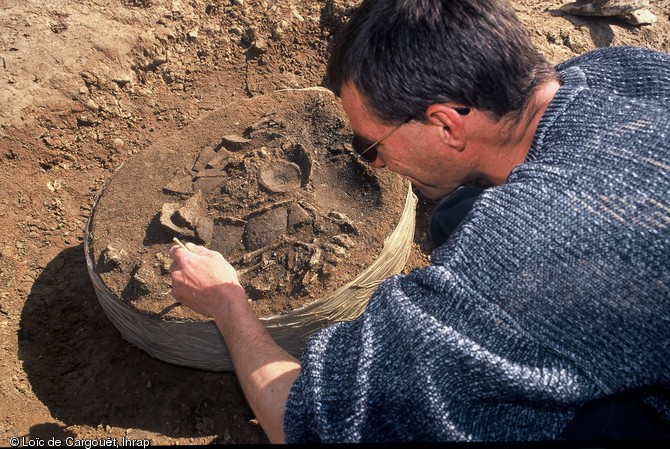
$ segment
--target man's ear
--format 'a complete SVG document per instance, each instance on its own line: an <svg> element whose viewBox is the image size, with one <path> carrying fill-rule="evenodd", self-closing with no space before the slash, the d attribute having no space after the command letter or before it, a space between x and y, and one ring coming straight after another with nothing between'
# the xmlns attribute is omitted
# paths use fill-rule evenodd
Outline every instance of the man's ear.
<svg viewBox="0 0 670 449"><path fill-rule="evenodd" d="M429 106L426 111L426 117L429 124L439 126L441 130L441 137L444 143L457 150L460 151L465 147L465 132L463 116L454 110L452 106L442 103L437 103Z"/></svg>

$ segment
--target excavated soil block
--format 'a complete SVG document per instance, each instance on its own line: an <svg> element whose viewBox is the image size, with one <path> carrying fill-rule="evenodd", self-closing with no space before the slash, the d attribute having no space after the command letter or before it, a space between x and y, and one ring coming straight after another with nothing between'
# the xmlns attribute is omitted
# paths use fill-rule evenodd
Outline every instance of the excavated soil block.
<svg viewBox="0 0 670 449"><path fill-rule="evenodd" d="M159 322L158 328L165 330L168 323L212 322L175 301L170 292L168 249L174 236L221 252L236 269L259 318L281 316L332 293L354 279L379 256L387 238L396 227L409 200L407 183L387 170L375 171L352 157L348 146L352 135L337 99L327 90L318 88L281 91L231 104L129 159L108 181L98 197L87 228L86 245L89 270L107 314L112 303L121 332L137 333L133 326L146 327L147 320ZM142 347L142 338L129 339ZM129 325L126 314L139 323Z"/></svg>

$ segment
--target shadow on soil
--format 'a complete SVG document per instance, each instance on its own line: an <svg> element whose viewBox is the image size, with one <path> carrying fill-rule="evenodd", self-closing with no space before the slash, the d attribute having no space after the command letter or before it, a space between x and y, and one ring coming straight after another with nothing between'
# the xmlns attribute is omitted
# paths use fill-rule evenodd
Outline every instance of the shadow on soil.
<svg viewBox="0 0 670 449"><path fill-rule="evenodd" d="M253 417L233 373L213 373L171 365L153 358L126 342L107 318L99 304L86 269L83 245L67 248L50 262L36 280L22 312L19 336L19 355L33 391L54 417L67 425L108 426L155 433L175 438L213 436L217 442L262 443L268 442L260 427L249 422Z"/></svg>
<svg viewBox="0 0 670 449"><path fill-rule="evenodd" d="M612 24L629 29L633 29L634 27L615 17L581 16L568 14L558 10L550 10L547 12L556 17L563 17L577 28L586 27L588 28L593 44L597 47L607 47L611 45L615 36Z"/></svg>

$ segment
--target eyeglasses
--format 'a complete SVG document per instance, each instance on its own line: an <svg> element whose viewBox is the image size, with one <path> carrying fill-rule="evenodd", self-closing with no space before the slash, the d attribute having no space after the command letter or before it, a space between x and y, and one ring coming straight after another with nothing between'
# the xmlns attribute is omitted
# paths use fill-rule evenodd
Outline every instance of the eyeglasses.
<svg viewBox="0 0 670 449"><path fill-rule="evenodd" d="M403 126L411 121L413 117L409 117L396 127L375 142L371 144L359 136L354 134L351 144L355 154L362 160L367 163L373 163L377 158L378 154L377 147L397 131ZM454 110L461 115L467 115L470 111L470 107L453 107Z"/></svg>
<svg viewBox="0 0 670 449"><path fill-rule="evenodd" d="M377 148L379 145L412 119L408 118L377 141L371 144L365 141L359 136L354 134L351 144L356 155L362 160L368 163L371 163L376 160L378 155Z"/></svg>

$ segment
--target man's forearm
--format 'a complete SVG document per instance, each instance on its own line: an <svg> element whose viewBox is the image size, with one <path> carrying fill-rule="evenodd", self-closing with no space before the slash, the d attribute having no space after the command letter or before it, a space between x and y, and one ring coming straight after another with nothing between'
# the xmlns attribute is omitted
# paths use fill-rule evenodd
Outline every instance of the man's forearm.
<svg viewBox="0 0 670 449"><path fill-rule="evenodd" d="M290 389L299 373L300 366L299 361L289 354L274 341L248 304L244 290L240 288L234 292L235 299L224 301L214 319L225 341L232 360L239 382L252 409L271 442L276 443L285 442L283 424L285 407ZM230 291L225 294L230 298Z"/></svg>

